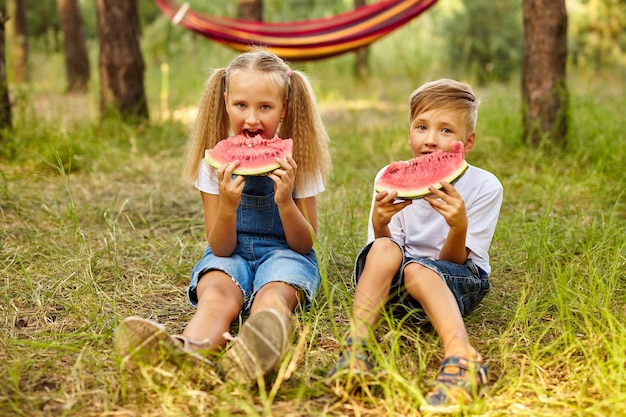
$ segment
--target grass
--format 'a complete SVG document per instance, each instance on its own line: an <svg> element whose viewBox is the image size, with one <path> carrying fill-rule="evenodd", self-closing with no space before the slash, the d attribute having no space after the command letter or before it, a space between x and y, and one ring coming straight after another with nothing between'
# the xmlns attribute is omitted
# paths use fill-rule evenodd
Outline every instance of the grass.
<svg viewBox="0 0 626 417"><path fill-rule="evenodd" d="M112 344L116 327L125 316L138 315L160 321L172 332L180 331L193 313L184 296L190 270L205 248L201 206L197 192L179 178L187 126L172 119L132 128L115 122L93 123L93 97L57 96L49 85L21 93L16 110L16 128L0 147L0 403L0 415L33 416L323 415L392 416L419 415L418 406L440 359L440 344L433 334L384 317L377 333L376 357L387 373L371 391L351 396L337 396L324 383L324 375L333 364L349 318L352 262L364 242L373 175L386 162L409 157L405 143L406 99L416 80L391 83L376 79L368 86L349 85L347 90L331 74L339 65L326 70L323 64L306 66L317 82L332 78L318 93L331 138L335 167L333 176L319 202L319 255L324 281L313 309L296 323L293 347L275 382L253 391L209 378L199 383L173 368L131 376L121 370ZM477 145L467 160L495 173L505 186L505 200L491 252L493 290L467 322L472 341L487 358L492 384L484 399L462 412L466 415L601 416L626 414L626 238L626 210L623 165L626 160L623 91L571 76L572 104L570 146L564 150L529 148L521 142L518 86L488 86L479 90L482 101ZM176 108L196 103L201 83L193 81L196 90L183 95L177 88ZM152 115L158 114L157 74L149 73Z"/></svg>

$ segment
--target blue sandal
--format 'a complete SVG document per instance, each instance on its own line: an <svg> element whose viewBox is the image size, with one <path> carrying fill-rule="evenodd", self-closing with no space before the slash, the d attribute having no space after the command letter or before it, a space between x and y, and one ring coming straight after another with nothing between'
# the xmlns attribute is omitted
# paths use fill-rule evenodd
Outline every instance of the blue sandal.
<svg viewBox="0 0 626 417"><path fill-rule="evenodd" d="M425 396L426 404L419 408L422 411L441 411L445 409L457 408L464 404L470 403L480 395L480 391L488 382L488 369L484 364L469 360L466 358L453 356L446 358L442 361L438 374L435 380L435 385L431 391Z"/></svg>

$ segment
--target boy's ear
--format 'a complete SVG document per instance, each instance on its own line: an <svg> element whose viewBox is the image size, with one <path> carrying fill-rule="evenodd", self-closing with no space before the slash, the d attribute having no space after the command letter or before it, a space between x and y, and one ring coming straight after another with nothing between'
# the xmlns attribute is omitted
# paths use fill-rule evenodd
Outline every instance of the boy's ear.
<svg viewBox="0 0 626 417"><path fill-rule="evenodd" d="M475 141L476 132L474 130L467 138L464 147L464 152L466 153L470 152L474 145Z"/></svg>

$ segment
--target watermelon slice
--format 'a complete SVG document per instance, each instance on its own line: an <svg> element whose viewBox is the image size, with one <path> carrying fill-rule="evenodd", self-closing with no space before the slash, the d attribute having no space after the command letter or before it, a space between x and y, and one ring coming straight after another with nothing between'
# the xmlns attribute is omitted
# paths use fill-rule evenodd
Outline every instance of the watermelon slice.
<svg viewBox="0 0 626 417"><path fill-rule="evenodd" d="M418 199L431 194L428 187L442 188L441 180L452 183L459 179L467 171L468 165L464 158L464 146L462 142L455 141L450 152L439 151L414 158L407 161L397 161L388 165L375 184L376 192L386 191L390 192L397 191L397 199Z"/></svg>
<svg viewBox="0 0 626 417"><path fill-rule="evenodd" d="M287 139L282 139L277 136L271 139L265 139L258 135L252 139L240 134L222 140L212 149L205 150L205 159L209 165L217 169L224 165L229 163L234 160L240 160L239 164L233 172L233 174L245 176L251 176L262 175L272 171L280 167L280 165L276 160L276 158L284 159L288 156L292 156L293 148L293 142L291 138Z"/></svg>

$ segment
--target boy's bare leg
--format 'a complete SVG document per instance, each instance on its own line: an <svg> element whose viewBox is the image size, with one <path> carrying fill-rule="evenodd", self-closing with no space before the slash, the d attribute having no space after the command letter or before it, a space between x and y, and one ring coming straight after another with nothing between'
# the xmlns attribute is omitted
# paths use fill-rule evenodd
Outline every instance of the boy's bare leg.
<svg viewBox="0 0 626 417"><path fill-rule="evenodd" d="M403 257L401 249L394 242L387 238L381 238L374 241L367 254L364 267L358 281L353 304L351 326L349 336L346 340L336 365L328 373L329 382L341 381L342 390L346 390L345 383L349 391L358 387L362 381L359 380L357 384L353 385L356 381L352 380L352 376L359 378L363 375L370 376L373 365L369 358L367 342L373 329L377 323L389 297L391 282L401 266ZM337 375L343 378L336 379ZM343 377L348 377L345 381Z"/></svg>
<svg viewBox="0 0 626 417"><path fill-rule="evenodd" d="M374 241L366 258L365 266L357 284L352 311L353 315L351 335L354 340L367 339L371 330L378 322L381 312L389 297L390 288L392 279L398 271L402 263L402 253L399 247L389 239L383 238Z"/></svg>
<svg viewBox="0 0 626 417"><path fill-rule="evenodd" d="M405 267L404 274L405 286L410 295L419 302L442 341L444 352L444 357L458 356L472 360L482 361L480 355L470 344L465 325L457 303L453 295L441 277L432 270L417 263L411 263Z"/></svg>

